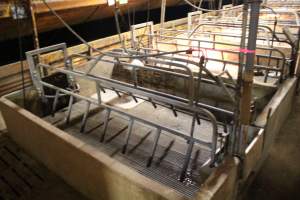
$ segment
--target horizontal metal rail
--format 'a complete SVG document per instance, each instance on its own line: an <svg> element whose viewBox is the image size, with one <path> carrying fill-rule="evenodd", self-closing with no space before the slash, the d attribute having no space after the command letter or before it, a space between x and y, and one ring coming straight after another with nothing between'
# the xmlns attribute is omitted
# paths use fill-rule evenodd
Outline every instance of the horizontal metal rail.
<svg viewBox="0 0 300 200"><path fill-rule="evenodd" d="M238 23L222 22L204 22L198 25L193 29L189 35L190 38L200 27L206 26L219 27L227 27L241 29L242 27L242 23ZM271 30L273 29L268 26L264 25L259 25L259 26L258 30L262 30L269 34L273 37L274 36L278 41L279 39L279 37L278 39L275 32L274 31L276 30ZM246 27L249 28L249 26Z"/></svg>
<svg viewBox="0 0 300 200"><path fill-rule="evenodd" d="M220 62L226 64L239 65L239 63L235 61L225 60L218 59L207 57L205 58L207 62L211 61ZM256 69L268 70L277 72L281 72L282 70L283 69L277 68L261 65L259 65L255 64L254 67ZM199 56L196 56L184 54L179 54L179 55L187 57L199 58ZM235 51L237 52L222 50L220 51L227 53L232 53L236 54L239 52ZM257 57L268 58L268 56L264 55L257 55ZM272 59L281 60L281 58L279 57L272 56ZM153 49L153 51L164 52L166 52L158 49ZM173 44L175 43L161 42L159 43L166 44ZM182 46L196 47L198 46L181 45ZM203 47L204 50L209 48L207 48ZM218 49L215 50L218 51ZM206 70L208 71L207 68ZM243 65L245 65L244 63Z"/></svg>
<svg viewBox="0 0 300 200"><path fill-rule="evenodd" d="M208 32L202 31L196 31L194 34L198 36L199 35L209 35L215 37L219 36L222 37L228 37L237 38L241 38L241 34L232 34L220 32L213 31L215 32L206 31ZM290 46L291 48L291 44L285 39L287 38L277 40L276 38L272 39L271 37L271 39L259 36L258 35L257 41L263 41L276 42L286 44ZM181 33L187 33L187 30L181 29L180 30L174 29L163 29L165 34L167 35L168 31L170 33L174 33L179 35ZM276 33L278 34L285 35L282 33ZM244 37L247 39L248 39L248 36Z"/></svg>
<svg viewBox="0 0 300 200"><path fill-rule="evenodd" d="M274 14L271 10L263 9L261 9L260 12L260 14L271 14L275 15L275 13L276 13L277 17L278 18L280 19L280 14L285 13L283 14L293 15L295 18L293 22L298 26L300 26L300 21L299 16L297 10L292 9L288 10L277 10L279 9L273 10L275 12ZM242 14L241 13L238 17L237 15L236 21L241 21ZM276 21L283 22L281 21L286 22L291 22L291 20L287 20L281 19L281 20L278 20ZM278 25L285 25L287 24L282 24L278 23ZM274 18L273 22L273 24L275 20ZM263 18L262 20L265 21ZM259 22L262 23L261 21Z"/></svg>
<svg viewBox="0 0 300 200"><path fill-rule="evenodd" d="M69 99L77 98L86 101L89 103L94 104L100 107L105 108L108 114L107 114L105 122L105 126L101 141L104 141L105 132L107 129L107 124L112 111L124 116L129 119L130 123L125 143L123 147L123 152L125 155L127 147L129 143L130 136L132 132L132 128L134 121L138 122L147 126L155 128L157 130L157 134L164 134L168 133L176 136L186 140L188 146L184 161L180 175L180 180L183 181L186 175L192 155L192 152L194 144L202 145L211 148L211 153L210 158L208 163L211 167L216 161L217 144L218 136L218 129L216 120L214 116L208 111L203 109L194 111L195 114L200 114L205 114L211 122L212 126L212 142L206 142L201 140L194 137L195 122L196 118L194 116L192 119L192 123L189 136L183 132L174 129L142 118L135 115L130 114L120 109L114 107L102 102L102 103L94 99L80 95L77 93L60 88L48 83L41 81L42 85L73 97ZM152 152L148 159L147 166L149 167L153 158L155 154L156 147L153 148ZM153 145L154 146L157 146L159 139L155 139ZM86 121L86 114L82 120ZM70 102L69 107L73 106ZM199 113L196 111L200 111ZM165 131L166 133L162 132Z"/></svg>
<svg viewBox="0 0 300 200"><path fill-rule="evenodd" d="M276 15L276 18L274 15L274 20L268 20L261 18L260 19L260 24L263 25L273 25L276 21L278 26L291 25L294 27L299 27L300 23L299 17L298 15L299 9L294 9L292 8L284 10L280 9L272 8L274 6L270 5L271 9L260 9L260 14L267 14ZM242 13L242 9L239 10L235 10L234 12L224 12L223 11L222 16L219 16L220 18L215 17L217 21L230 22L241 22ZM295 18L293 20L287 19L285 19L281 17L283 14L287 15L291 15ZM206 21L205 18L200 15L199 19L200 19L198 23L200 23ZM191 21L190 16L188 16L189 21ZM282 5L283 8L287 5ZM265 7L267 6L262 6Z"/></svg>
<svg viewBox="0 0 300 200"><path fill-rule="evenodd" d="M161 35L160 35L157 34L152 36L158 37L170 39L180 40L193 41L207 43L223 45L238 47L240 46L237 44L223 42L215 41L205 40L186 38L181 37L177 37ZM285 54L280 50L275 48L262 47L258 46L260 47L257 47L257 50L276 51L280 56L281 55L282 60L292 59L290 58L286 58Z"/></svg>
<svg viewBox="0 0 300 200"><path fill-rule="evenodd" d="M87 102L83 116L80 131L83 132L84 130L91 104L94 104L105 109L107 112L104 124L104 131L101 137L101 141L104 141L105 133L106 132L111 112L115 112L129 119L129 127L125 138L122 152L125 154L132 133L134 121L156 129L156 138L153 144L153 149L148 161L147 166L151 164L159 138L159 135L165 132L181 138L187 141L187 148L180 176L180 180L183 181L186 176L186 173L190 164L190 160L192 156L193 148L195 144L202 145L211 149L210 159L208 163L211 165L216 161L216 157L218 136L218 123L214 115L209 111L194 105L194 101L190 105L189 100L181 101L179 97L159 92L156 92L146 88L142 88L137 85L126 83L116 80L99 76L96 76L79 71L73 69L66 56L64 60L65 67L63 68L51 65L40 63L35 63L33 60L34 56L58 50L66 45L57 45L49 48L38 49L27 53L26 55L33 75L34 83L37 83L36 87L42 89L39 93L42 98L47 98L42 91L44 87L54 89L55 93L52 109L56 109L56 105L60 96L70 95L69 104L67 112L66 122L70 121L70 116L73 104L75 98L83 100ZM192 122L189 133L185 133L167 126L147 120L135 115L126 112L121 109L111 106L103 102L101 96L101 90L102 86L107 87L114 91L119 90L125 93L135 95L139 95L155 101L171 105L171 109L176 107L192 114ZM98 99L94 99L80 95L76 90L61 88L42 80L39 74L41 68L44 68L65 74L67 76L82 78L95 82ZM207 120L211 122L212 129L211 142L204 141L194 137L195 123L198 117L196 116L204 116ZM173 63L155 58L147 58L147 60L156 62L169 64L186 69L187 67L177 63ZM136 66L129 64L128 66L150 70L154 70L153 67L145 66ZM189 70L186 70L188 77L194 81L193 73ZM119 60L113 63L120 63L126 64L124 61ZM166 70L163 70L163 73L170 73ZM62 51L67 51L63 47ZM64 53L64 57L68 54Z"/></svg>
<svg viewBox="0 0 300 200"><path fill-rule="evenodd" d="M229 91L228 89L228 85L223 83L223 82L218 76L214 76L210 71L203 66L200 65L195 62L188 59L179 58L172 56L160 56L161 59L163 59L167 60L172 63L176 62L175 63L179 62L187 65L188 66L189 64L197 66L199 66L200 69L198 73L198 79L197 85L200 85L200 82L202 78L202 71L203 71L219 86L223 88L225 92L234 104L235 102L235 100L232 95ZM138 51L131 50L127 50L131 53L142 55L142 53ZM113 50L115 51L119 51L120 54L121 50L122 49ZM200 98L197 95L196 99ZM235 89L235 87L230 87L233 89ZM152 60L147 59L146 62L147 60L151 61ZM197 102L196 100L196 104L197 106ZM198 90L200 89L198 88L197 88Z"/></svg>
<svg viewBox="0 0 300 200"><path fill-rule="evenodd" d="M200 49L205 50L205 49L210 50L220 51L223 56L223 53L229 53L238 55L240 53L238 49L236 50L219 49L214 45L222 45L231 47L232 46L238 48L239 48L239 45L237 44L228 43L216 41L204 40L197 39L191 38L178 37L159 35L154 35L153 37L155 36L161 38L167 39L171 42L167 42L160 40L156 40L157 43L174 45L177 46L184 46L188 48L196 48ZM279 81L282 81L288 75L284 73L287 71L285 68L288 63L285 54L280 50L275 48L259 47L257 47L257 50L262 50L271 52L267 55L260 54L256 54L257 59L256 60L258 63L260 60L260 58L265 58L269 59L269 66L264 66L259 64L259 63L255 65L255 68L263 70L271 71L280 72L279 77ZM232 61L221 59L223 60L211 58L206 55L206 59L208 60L220 62L224 63L224 69L226 64L236 64L238 63ZM171 41L180 41L180 40L184 41L188 41L189 43L196 42L198 43L198 46L194 46L189 44L182 44L174 43ZM213 45L213 47L205 47L201 46L201 42L202 44L209 43ZM271 64L270 60L275 60L277 64L275 65L277 66L270 66ZM278 53L279 56L272 56L273 51L274 52ZM266 76L265 83L267 80L268 76ZM279 65L281 61L281 66L279 66Z"/></svg>
<svg viewBox="0 0 300 200"><path fill-rule="evenodd" d="M188 90L189 90L188 99L190 105L193 105L195 99L194 94L195 88L194 83L193 72L186 66L182 64L169 61L162 60L157 58L148 58L147 56L146 61L151 62L168 65L179 68L183 69L187 73L179 73L171 71L165 69L161 69L154 66L148 65L140 66L142 65L137 65L126 62L119 60L111 60L103 59L103 58L99 60L96 58L97 62L98 61L115 64L120 64L123 66L127 67L131 67L134 72L139 69L150 70L148 71L158 72L175 76L183 78L187 78L189 83ZM134 75L133 80L135 80L134 84L132 85L135 89L136 88L142 89L143 87L139 86L137 82L137 74L133 73ZM77 54L77 56L81 56L87 58L89 58L86 56ZM122 83L120 81L114 80L114 82ZM152 90L153 93L157 93L157 91ZM89 75L89 73L84 73L84 75ZM115 52L111 52L112 56ZM166 94L165 94L164 96L170 96ZM92 69L88 69L89 72ZM150 89L147 90L150 91Z"/></svg>
<svg viewBox="0 0 300 200"><path fill-rule="evenodd" d="M220 112L224 114L229 116L233 116L235 114L231 111L227 110L217 107L199 102L193 104L195 104L195 105L203 108L208 109L212 111ZM88 60L100 60L95 57L88 56L88 55L77 54L73 54L68 57L72 60L74 58L79 57L84 58ZM210 84L214 84L214 83L218 82L218 79L207 70L207 75L213 79L213 80L202 78L200 80ZM177 97L178 100L187 103L189 102L183 98ZM186 62L192 63L196 65L197 63L193 61L187 60L183 60ZM80 72L82 76L84 76L88 74L90 74L85 72L79 71ZM197 76L196 78L194 75L194 82L196 82L199 80ZM135 98L140 98L144 100L148 100L139 96L135 96ZM114 90L122 93L122 91L115 88L114 89ZM46 67L50 67L47 65L41 64L41 66ZM226 87L230 87L232 86L225 83ZM182 77L187 77L187 75L181 74ZM133 52L132 50L128 49L126 50L129 52ZM164 95L165 93L156 92L159 94L160 94ZM116 84L120 82L116 80ZM176 60L180 58L178 58L173 59ZM105 88L103 85L102 88ZM117 50L116 48L114 51ZM112 87L109 88L112 89ZM177 74L179 73L174 73ZM152 98L147 98L150 99Z"/></svg>

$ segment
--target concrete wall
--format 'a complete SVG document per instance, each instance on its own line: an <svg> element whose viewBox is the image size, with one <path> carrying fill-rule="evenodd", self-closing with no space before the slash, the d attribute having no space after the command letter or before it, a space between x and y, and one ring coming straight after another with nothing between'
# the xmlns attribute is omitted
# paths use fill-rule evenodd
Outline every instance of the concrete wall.
<svg viewBox="0 0 300 200"><path fill-rule="evenodd" d="M7 125L9 132L9 136L19 145L38 160L61 177L69 184L91 199L116 200L141 200L145 199L150 200L161 200L165 199L180 200L185 199L175 191L149 179L141 175L135 171L104 154L92 147L56 128L6 99L2 98L0 102L0 107Z"/></svg>
<svg viewBox="0 0 300 200"><path fill-rule="evenodd" d="M266 157L269 151L270 147L273 143L275 138L288 116L292 108L294 97L295 96L297 79L295 77L290 79L286 80L278 90L271 100L265 108L262 113L255 122L255 125L262 127L266 126L265 129L264 139L263 146L263 157ZM271 109L271 115L267 121L267 116L270 109Z"/></svg>
<svg viewBox="0 0 300 200"><path fill-rule="evenodd" d="M200 200L231 200L235 198L236 190L236 184L238 180L238 167L240 162L237 158L227 157L221 165L217 167L201 187L199 193L197 194L195 199Z"/></svg>
<svg viewBox="0 0 300 200"><path fill-rule="evenodd" d="M58 129L32 114L5 98L1 98L0 103L0 108L6 122L9 132L9 136L18 144L37 159L61 177L68 183L91 199L119 200L134 199L140 200L147 199L155 200L168 199L176 200L185 198L172 189L151 180L139 174L135 171L102 153L89 145ZM290 112L296 86L296 79L288 79L281 87L256 121L256 125L264 126L266 123L266 114L271 107L272 112L267 124L266 132L261 131L248 147L246 151L246 158L244 164L243 176L246 181L250 174L257 171L267 154L270 146L273 142L274 138ZM229 200L235 198L239 181L239 159L227 157L221 165L216 168L201 187L194 200L218 199Z"/></svg>
<svg viewBox="0 0 300 200"><path fill-rule="evenodd" d="M165 186L151 180L139 174L133 170L95 149L89 145L51 125L5 98L1 98L0 103L0 107L7 125L9 131L9 135L14 141L51 170L63 178L66 182L91 199L118 200L144 200L161 200L165 199L176 200L182 200L186 199L175 191ZM228 157L219 167L215 168L213 172L205 182L198 193L194 198L195 200L210 199L224 199L229 200L233 198L235 190L234 190L237 179L237 174L239 161L237 159Z"/></svg>

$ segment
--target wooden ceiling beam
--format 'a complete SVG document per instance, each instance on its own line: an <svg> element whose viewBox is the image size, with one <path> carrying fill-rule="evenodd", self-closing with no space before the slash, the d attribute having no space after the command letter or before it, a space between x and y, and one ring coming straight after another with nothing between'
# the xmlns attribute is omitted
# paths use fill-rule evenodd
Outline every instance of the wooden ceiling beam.
<svg viewBox="0 0 300 200"><path fill-rule="evenodd" d="M73 9L77 8L93 6L98 5L102 5L107 4L107 0L66 0L64 1L58 1L48 2L49 6L51 6L51 8L57 11L62 10ZM46 5L42 2L40 1L36 1L38 2L33 2L34 10L34 12L38 14L41 13L45 13L49 12L49 10Z"/></svg>

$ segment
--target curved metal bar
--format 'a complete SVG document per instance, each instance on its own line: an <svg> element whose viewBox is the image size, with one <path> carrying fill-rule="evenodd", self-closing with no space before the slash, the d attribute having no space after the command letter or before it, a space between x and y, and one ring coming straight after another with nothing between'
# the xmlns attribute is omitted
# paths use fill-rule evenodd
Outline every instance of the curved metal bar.
<svg viewBox="0 0 300 200"><path fill-rule="evenodd" d="M223 88L230 99L234 102L235 102L235 99L234 99L224 83L218 76L214 76L211 72L204 67L193 61L188 60L180 58L165 56L159 56L159 58L162 58L170 60L173 64L173 61L177 61L182 62L187 64L187 68L188 66L188 64L192 64L198 67L199 68L198 77L198 86L202 75L202 71L205 71L207 75L213 79L219 86ZM193 101L198 102L199 97L197 96L196 100L194 95L195 91L195 86L193 81L193 85L192 89L190 86L190 93L194 94L193 95L192 97ZM135 51L130 51L129 49L129 52L138 53L140 52ZM151 61L151 59L147 58L147 60ZM200 89L198 88L197 88L198 90ZM199 90L197 93L198 94Z"/></svg>
<svg viewBox="0 0 300 200"><path fill-rule="evenodd" d="M209 109L215 111L221 112L224 114L232 116L233 114L233 113L227 110L222 109L220 108L216 108L212 106L206 105L208 104L203 104L199 102L196 102L195 106L200 106L200 107ZM170 59L176 60L185 63L189 62L187 63L193 64L199 67L199 64L196 62L189 60L182 59L173 57L163 56L159 56L164 58L168 57ZM201 68L201 69L206 71L207 74L217 83L219 83L218 79L213 75L211 74L209 70L208 70L204 67ZM166 72L176 75L184 76L181 74L176 73L168 71ZM128 49L129 52L134 53L142 53L132 50ZM75 55L86 58L89 56L78 54ZM184 101L184 99L176 98L180 101ZM122 49L116 49L116 51L122 51ZM156 91L152 91L151 89L151 92L159 93ZM119 82L115 80L114 82L119 83ZM92 57L88 59L93 59L93 57ZM172 96L169 97L172 98ZM113 61L108 61L111 62ZM186 77L185 75L184 77ZM149 89L148 91L150 91ZM163 95L162 93L161 95ZM73 55L74 57L74 54Z"/></svg>
<svg viewBox="0 0 300 200"><path fill-rule="evenodd" d="M195 92L194 85L194 78L193 73L189 67L185 65L179 63L175 63L172 61L167 61L159 59L157 58L162 58L159 56L154 58L148 57L144 58L143 60L151 62L156 62L154 63L169 65L175 67L181 68L185 70L186 71L188 75L189 85L188 90L189 88L189 104L192 105L193 105L195 99L194 90ZM146 66L148 65L143 66L130 64L124 62L120 62L121 65L130 66L134 68L134 70L137 68L147 69L153 71L158 71L166 73L171 74L171 75L178 74L167 70L163 70L155 68L155 66ZM112 54L116 54L118 52L111 52ZM121 54L119 53L118 53L119 55Z"/></svg>
<svg viewBox="0 0 300 200"><path fill-rule="evenodd" d="M132 121L137 121L146 125L172 134L188 141L189 147L195 143L209 147L211 150L209 164L213 165L216 160L216 156L218 141L218 123L214 115L206 109L198 107L193 101L191 105L190 102L178 97L136 86L116 80L99 76L94 76L89 73L74 70L73 68L57 68L57 67L41 63L36 64L30 62L31 68L34 71L41 67L55 70L70 76L78 77L93 81L97 84L106 84L112 87L114 87L124 92L143 96L165 104L168 104L193 114L193 116L204 115L211 123L212 128L211 143L194 137L193 131L190 135L158 123L153 122L131 114L107 104L102 101L83 96L78 93L64 89L43 81L41 78L35 78L41 87L46 87L51 88L57 91L70 96L69 108L68 113L70 113L72 108L72 102L74 98L83 100L95 104L108 110L118 113L127 117ZM179 63L163 60L164 58L171 59L172 57L161 55L163 57L151 58L145 58L146 61L157 62L165 64L170 64L173 66L185 69L187 74L181 74L177 73L176 75L189 78L194 82L194 77L192 71L186 66ZM104 60L102 57L101 61L117 64L116 63L126 64L132 67L141 68L151 70L157 70L166 73L171 73L170 71L158 69L154 67L132 65L120 60L118 61ZM185 174L185 170L189 167L190 152L187 152L185 162L182 169L183 174ZM39 50L36 50L27 55L29 59L36 54L40 54ZM83 120L84 125L87 118L87 111ZM130 138L129 134L126 141L126 145ZM97 58L93 58L97 62L101 59ZM82 56L86 59L91 57ZM41 97L44 93L40 93ZM196 62L195 65L199 66ZM183 61L184 59L179 60Z"/></svg>
<svg viewBox="0 0 300 200"><path fill-rule="evenodd" d="M262 6L271 10L267 11L269 10L260 10L260 12L268 12L270 11L274 13L275 11L275 15L278 15L278 13L286 13L292 15L296 16L295 17L295 21L297 26L299 26L300 24L299 18L298 14L296 10L276 10L276 11L273 9L267 6ZM286 20L289 21L291 20Z"/></svg>
<svg viewBox="0 0 300 200"><path fill-rule="evenodd" d="M266 50L272 52L274 51L279 53L278 54L281 56L282 63L281 70L281 76L285 75L284 74L285 69L286 61L287 60L285 54L280 50L275 48L257 47L257 49L262 50ZM240 47L239 46L238 44L233 44L222 42L216 42L212 41L204 40L193 39L193 41L208 43L217 44L232 46ZM189 41L192 39L184 38L179 38L177 37L175 38L171 36L161 36L157 35L157 37L160 37L172 39L183 40ZM228 52L234 53L238 53L233 51L228 50ZM205 47L201 47L204 49L205 49ZM273 58L272 56L270 57L270 56L268 57Z"/></svg>
<svg viewBox="0 0 300 200"><path fill-rule="evenodd" d="M228 34L220 32L204 32L200 31L202 32L194 32L198 34L196 35L206 35L208 34L216 36L230 37L237 38L241 38L241 35L232 34ZM188 31L184 30L178 30L168 29L164 29L164 33L169 32L167 31L172 32L181 32L185 33ZM291 42L290 44L289 42L285 40L286 41L277 41L276 39L276 42L284 43L289 45L290 46L291 46ZM263 37L258 37L257 40L265 41L268 39ZM270 40L273 41L274 41L274 39ZM249 36L245 37L248 38L248 37Z"/></svg>
<svg viewBox="0 0 300 200"><path fill-rule="evenodd" d="M165 36L159 35L155 35L153 36L159 37L172 39L181 40L192 41L190 40L194 41L206 43L218 44L223 45L234 46L239 47L239 45L237 44L221 42L205 40L195 39L185 38L181 37ZM259 46L261 47L257 47L256 49L263 50L276 51L285 58L285 57L284 53L280 50L275 48L271 48L263 47Z"/></svg>
<svg viewBox="0 0 300 200"><path fill-rule="evenodd" d="M160 56L160 58L163 58L175 61L178 61L184 63L191 64L199 68L201 68L201 69L202 70L212 79L216 82L218 82L217 78L207 69L204 66L202 69L201 66L198 65L200 64L196 62L191 60L180 58L174 57L164 56ZM135 51L133 51L137 53L139 52ZM206 61L208 60L205 57Z"/></svg>
<svg viewBox="0 0 300 200"><path fill-rule="evenodd" d="M195 138L192 133L190 136L185 134L185 133L179 131L148 120L146 120L135 115L125 112L122 110L114 107L102 102L101 104L97 100L87 97L85 97L79 94L58 87L50 84L43 81L40 81L41 84L46 87L54 89L57 91L64 93L73 97L87 101L91 103L105 108L111 111L113 111L122 115L124 115L130 119L147 125L155 128L175 135L184 139L188 141L189 144L192 144L197 143L211 148L210 160L209 163L212 167L216 160L217 144L218 134L218 130L217 121L214 115L209 111L205 109L197 107L194 106L193 109L192 113L194 113L194 115L200 114L204 115L211 121L212 127L212 141L210 142L206 142ZM186 161L183 167L186 166L188 167L189 163L189 159L186 159ZM187 152L186 157L190 156ZM65 71L66 74L70 74L68 73Z"/></svg>
<svg viewBox="0 0 300 200"><path fill-rule="evenodd" d="M223 27L224 25L228 27L237 28L242 28L242 24L240 23L230 23L219 22L215 23L203 23L196 26L196 27L188 37L189 38L202 26L219 26ZM275 29L274 31L268 26L263 25L259 25L259 29L264 30L262 29L266 29L270 31L268 32L273 36L274 36L277 41L280 42L280 40L277 36L276 34L278 33L274 33ZM248 26L247 26L248 28L250 27Z"/></svg>
<svg viewBox="0 0 300 200"><path fill-rule="evenodd" d="M225 60L217 59L209 57L207 57L205 58L207 62L211 61L222 62L224 63L236 65L240 63L228 60ZM278 71L278 69L277 68L267 67L269 66L259 65L257 64L253 66L258 69L262 69ZM258 54L256 54L257 57L270 58L274 59L281 60L282 58L274 56L270 56ZM240 52L236 51L226 50L220 50L223 52L228 53L237 54ZM206 50L211 50L211 48L204 47L200 47L203 49ZM160 43L169 44L174 44L172 43L162 42ZM220 51L217 49L215 49L215 51ZM183 54L178 54L181 55L185 55ZM188 46L187 44L186 46ZM194 47L193 45L192 47Z"/></svg>
<svg viewBox="0 0 300 200"><path fill-rule="evenodd" d="M281 69L280 77L280 81L283 79L284 75L285 68L286 62L286 57L284 53L281 50L274 48L257 47L257 49L261 50L265 50L270 51L268 58L273 58L272 53L273 52L277 52L281 57L282 62ZM156 35L156 37L173 39L176 40L185 40L190 42L192 39L192 41L208 43L226 45L239 47L239 45L231 44L222 42L210 41L195 39L175 37L170 36ZM282 41L278 39L274 33L270 28L266 26L261 26L264 28L268 29L272 35L272 43L273 45L274 37L277 41L281 42L283 42ZM205 25L216 26L221 26L221 24L215 24L209 23ZM232 25L231 23L231 26L239 28L241 28L242 27L238 27L234 24ZM202 26L206 24L201 24L198 27ZM230 52L235 53L237 52L227 51ZM164 42L159 41L158 42L162 43ZM290 46L292 45L288 43ZM193 30L196 31L196 29ZM188 47L190 47L189 45ZM205 49L204 47L203 49Z"/></svg>
<svg viewBox="0 0 300 200"><path fill-rule="evenodd" d="M243 24L227 23L222 23L216 22L214 23L202 23L196 26L194 30L189 34L188 38L190 38L200 27L205 26L222 26L222 24L226 24L227 27L238 28L243 28L235 25L241 25ZM273 36L273 32L271 28L267 26L259 25L258 31L259 30L261 30L266 31L263 29L268 29ZM248 28L250 27L248 26L247 26Z"/></svg>
<svg viewBox="0 0 300 200"><path fill-rule="evenodd" d="M101 59L103 60L98 60L107 63L118 64L122 64L124 66L129 67L133 67L137 68L146 69L159 72L162 72L178 76L185 78L190 77L190 74L183 74L170 71L157 68L156 68L153 66L148 66L150 65L143 66L132 64L122 61L117 61L109 60ZM95 58L80 54L73 54L73 56L84 57L82 58L97 59ZM183 66L177 63L172 63L175 67L181 67ZM167 63L170 64L172 64L171 63ZM88 75L90 74L85 74Z"/></svg>

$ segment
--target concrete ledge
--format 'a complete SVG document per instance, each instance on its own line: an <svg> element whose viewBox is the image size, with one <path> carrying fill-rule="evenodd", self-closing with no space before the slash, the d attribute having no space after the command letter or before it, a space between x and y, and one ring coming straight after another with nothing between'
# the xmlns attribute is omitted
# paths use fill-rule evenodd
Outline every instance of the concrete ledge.
<svg viewBox="0 0 300 200"><path fill-rule="evenodd" d="M261 158L263 150L264 131L265 130L261 129L258 134L249 145L246 150L245 153L245 157L243 165L244 166L243 171L243 178L244 180L248 178L250 174L253 170Z"/></svg>
<svg viewBox="0 0 300 200"><path fill-rule="evenodd" d="M270 147L273 143L275 138L283 124L287 118L292 108L292 104L294 99L296 88L297 78L290 78L283 83L268 104L264 109L262 113L255 122L256 126L265 127L264 139L263 146L263 160L269 152ZM269 118L267 122L267 116L270 108L272 110Z"/></svg>
<svg viewBox="0 0 300 200"><path fill-rule="evenodd" d="M195 199L200 200L230 200L235 198L236 189L236 185L238 178L238 167L240 162L237 158L233 158L227 157L222 164L215 169L215 170L206 181L202 187L201 186L200 191L198 194Z"/></svg>
<svg viewBox="0 0 300 200"><path fill-rule="evenodd" d="M109 157L95 148L49 124L38 117L21 108L9 100L4 97L0 99L0 108L7 125L9 132L9 136L19 145L50 169L60 176L69 184L88 197L92 199L118 200L122 199L129 200L133 199L142 200L161 200L165 199L176 200L184 200L185 198L174 190L143 176L132 169ZM244 171L244 177L248 177L253 171L257 171L258 167L263 161L268 152L268 145L271 145L274 138L279 129L284 122L291 109L291 105L294 95L296 83L296 79L290 79L285 82L277 92L258 119L257 123L263 124L265 115L269 108L272 108L272 112L266 128L265 132L261 131L251 143L246 151L246 155ZM230 200L236 197L237 190L239 159L227 157L220 166L217 167L201 187L194 200Z"/></svg>
<svg viewBox="0 0 300 200"><path fill-rule="evenodd" d="M50 169L61 177L72 186L91 199L116 200L134 200L132 199L141 200L145 199L158 200L167 199L178 200L186 199L175 191L149 179L141 175L133 170L102 153L96 149L69 135L57 128L51 125L13 103L5 98L1 98L0 107L7 125L9 132L8 136L12 138L15 142Z"/></svg>

